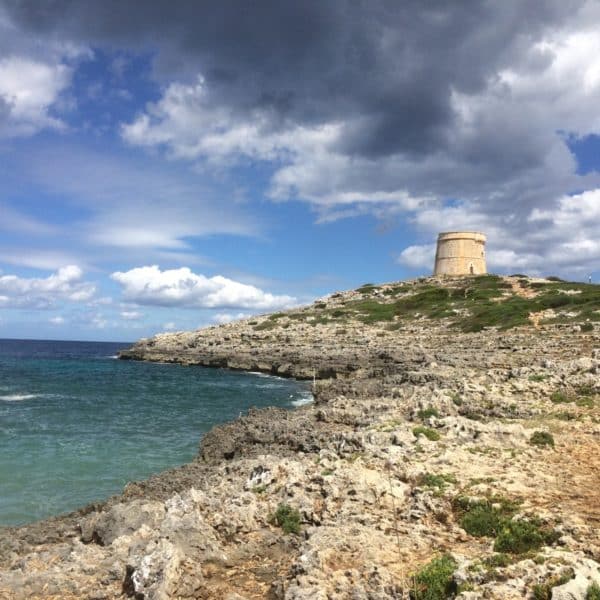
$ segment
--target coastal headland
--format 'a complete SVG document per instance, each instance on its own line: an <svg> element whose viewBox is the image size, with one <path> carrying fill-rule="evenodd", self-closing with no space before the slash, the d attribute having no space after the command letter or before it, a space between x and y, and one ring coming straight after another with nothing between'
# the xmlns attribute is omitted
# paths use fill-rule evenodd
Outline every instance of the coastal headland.
<svg viewBox="0 0 600 600"><path fill-rule="evenodd" d="M600 593L600 286L526 277L485 275L474 277L428 278L363 287L325 297L309 306L196 331L162 334L140 341L120 354L122 359L169 362L263 372L279 376L313 380L314 403L291 411L274 408L250 411L233 422L216 427L203 438L194 462L127 485L122 494L72 513L21 527L0 529L0 598L148 599L301 600L481 598L595 599Z"/></svg>

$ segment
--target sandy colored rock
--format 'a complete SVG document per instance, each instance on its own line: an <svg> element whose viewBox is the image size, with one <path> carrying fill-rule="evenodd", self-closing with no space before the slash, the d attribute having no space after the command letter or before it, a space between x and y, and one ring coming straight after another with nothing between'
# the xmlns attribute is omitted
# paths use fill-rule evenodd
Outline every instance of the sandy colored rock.
<svg viewBox="0 0 600 600"><path fill-rule="evenodd" d="M511 599L531 596L534 586L570 577L552 590L552 598L584 598L588 586L600 579L600 414L600 329L542 321L504 331L494 327L468 334L452 327L452 316L435 320L413 314L413 319L366 323L349 317L343 325L325 316L363 301L366 292L355 291L332 296L309 308L192 332L164 334L140 342L124 354L124 358L248 369L315 380L315 402L291 412L275 408L252 410L235 421L216 427L202 439L197 458L188 464L128 485L122 494L67 515L23 527L0 529L0 598L129 598L271 599L408 599L416 572L435 557L447 554L453 557L458 598ZM533 519L556 534L533 553L498 558L492 537L473 537L462 526L456 503L458 497L514 501L516 519ZM298 513L299 533L285 534L274 516L283 505ZM390 298L389 289L414 294L413 283L405 282L369 289L370 298ZM551 434L554 445L532 445L533 432ZM533 289L521 280L506 287Z"/></svg>

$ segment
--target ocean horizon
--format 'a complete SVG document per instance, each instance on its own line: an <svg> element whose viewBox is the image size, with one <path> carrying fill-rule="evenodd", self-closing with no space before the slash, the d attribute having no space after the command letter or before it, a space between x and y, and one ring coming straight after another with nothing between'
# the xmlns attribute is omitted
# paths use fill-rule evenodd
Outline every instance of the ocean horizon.
<svg viewBox="0 0 600 600"><path fill-rule="evenodd" d="M18 525L66 512L120 492L127 483L187 462L196 456L202 435L215 425L234 419L251 407L277 406L290 409L312 399L307 383L260 374L211 368L117 360L117 352L130 344L121 342L103 342L19 339L7 338L0 341L0 525Z"/></svg>

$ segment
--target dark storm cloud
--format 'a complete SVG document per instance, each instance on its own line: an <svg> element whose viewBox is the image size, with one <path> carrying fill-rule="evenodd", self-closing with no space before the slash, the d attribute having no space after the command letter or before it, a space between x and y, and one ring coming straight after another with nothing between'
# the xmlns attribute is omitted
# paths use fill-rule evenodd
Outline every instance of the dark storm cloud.
<svg viewBox="0 0 600 600"><path fill-rule="evenodd" d="M24 32L98 46L156 52L155 74L166 81L191 79L199 73L204 76L211 103L229 107L242 117L257 108L270 112L272 128L350 119L355 123L345 131L336 149L343 153L373 158L399 153L422 155L446 145L456 117L451 104L451 90L471 94L483 89L496 71L519 55L523 46L547 27L559 22L577 3L564 1L508 2L465 0L461 2L375 1L235 2L202 2L59 0L40 2L36 0L8 0L3 3L11 19ZM465 159L482 156L477 147L465 149Z"/></svg>

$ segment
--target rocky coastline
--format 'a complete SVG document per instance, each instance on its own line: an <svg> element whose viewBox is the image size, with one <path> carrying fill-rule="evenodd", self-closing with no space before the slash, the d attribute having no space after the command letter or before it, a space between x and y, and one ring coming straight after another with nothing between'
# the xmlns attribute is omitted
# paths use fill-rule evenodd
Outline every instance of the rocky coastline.
<svg viewBox="0 0 600 600"><path fill-rule="evenodd" d="M597 286L580 287L518 277L400 282L335 294L308 307L195 331L156 335L122 352L121 358L257 371L314 381L314 403L292 411L272 408L250 411L233 422L216 427L203 438L195 461L127 486L122 494L67 515L21 527L0 529L0 598L164 599L168 598L326 600L333 599L542 598L586 600L600 584L600 321L595 318ZM517 319L508 329L491 323L499 308L507 308L503 323Z"/></svg>

